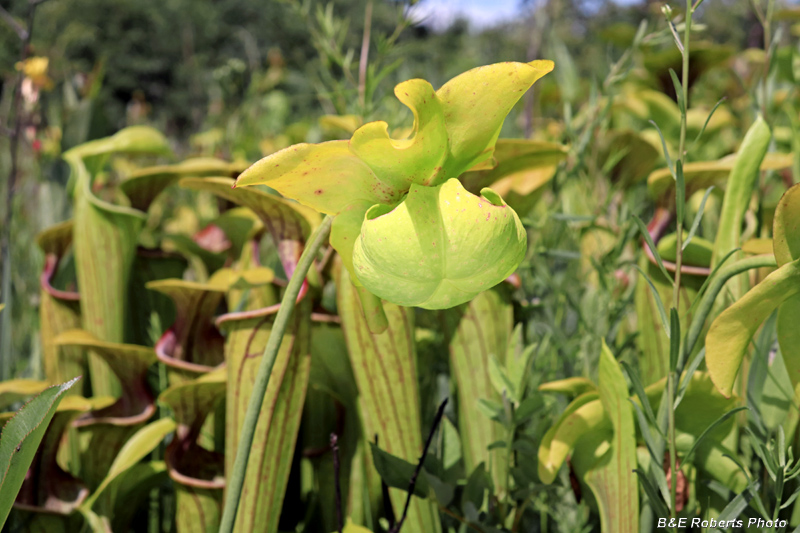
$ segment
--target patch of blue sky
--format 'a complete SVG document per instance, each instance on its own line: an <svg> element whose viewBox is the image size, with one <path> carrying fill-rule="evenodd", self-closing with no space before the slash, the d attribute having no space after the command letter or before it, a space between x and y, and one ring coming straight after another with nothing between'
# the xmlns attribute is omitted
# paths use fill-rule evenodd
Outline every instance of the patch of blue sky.
<svg viewBox="0 0 800 533"><path fill-rule="evenodd" d="M459 18L467 19L473 29L482 29L513 20L517 18L535 6L535 0L524 6L522 0L420 0L418 4L413 7L411 12L413 18L436 30L446 29L454 21ZM623 4L634 3L639 0L614 0L618 3Z"/></svg>

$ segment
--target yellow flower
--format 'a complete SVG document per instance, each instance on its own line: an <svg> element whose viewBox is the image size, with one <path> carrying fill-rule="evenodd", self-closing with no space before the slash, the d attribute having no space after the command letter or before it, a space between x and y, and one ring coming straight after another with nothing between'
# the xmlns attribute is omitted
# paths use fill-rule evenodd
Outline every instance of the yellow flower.
<svg viewBox="0 0 800 533"><path fill-rule="evenodd" d="M49 64L49 57L30 57L23 62L16 62L16 70L23 72L26 77L30 79L35 86L42 89L48 90L53 87L53 81L48 77L47 72Z"/></svg>

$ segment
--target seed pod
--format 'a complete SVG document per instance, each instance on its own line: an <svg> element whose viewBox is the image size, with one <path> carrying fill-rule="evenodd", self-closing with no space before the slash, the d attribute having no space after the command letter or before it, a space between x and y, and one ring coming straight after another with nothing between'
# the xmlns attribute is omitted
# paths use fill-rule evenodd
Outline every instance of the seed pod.
<svg viewBox="0 0 800 533"><path fill-rule="evenodd" d="M524 229L516 213L492 189L484 188L478 197L467 191L457 179L451 179L435 188L413 184L406 198L396 207L378 204L368 210L354 247L353 264L357 278L370 292L392 303L429 309L444 309L469 301L481 292L499 283L515 271L525 255L527 239Z"/></svg>

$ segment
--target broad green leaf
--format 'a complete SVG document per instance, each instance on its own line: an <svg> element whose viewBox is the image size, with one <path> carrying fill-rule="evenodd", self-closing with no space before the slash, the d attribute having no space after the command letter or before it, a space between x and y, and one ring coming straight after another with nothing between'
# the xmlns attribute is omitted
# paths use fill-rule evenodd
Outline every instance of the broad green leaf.
<svg viewBox="0 0 800 533"><path fill-rule="evenodd" d="M91 508L98 499L111 484L143 459L157 447L167 435L173 432L177 426L171 418L162 418L141 428L130 438L120 450L110 468L106 477L84 504L87 508Z"/></svg>
<svg viewBox="0 0 800 533"><path fill-rule="evenodd" d="M706 337L706 364L716 387L726 396L731 395L735 379L751 338L762 322L782 303L800 294L800 258L777 269L716 318L712 324ZM791 359L786 361L792 383L796 386L800 377L798 370Z"/></svg>
<svg viewBox="0 0 800 533"><path fill-rule="evenodd" d="M639 500L638 481L634 471L637 466L635 429L632 409L628 401L628 392L623 374L613 355L603 341L599 364L598 387L600 399L613 427L613 437L610 443L610 449L585 476L586 481L594 493L598 503L603 531L637 533L639 529Z"/></svg>
<svg viewBox="0 0 800 533"><path fill-rule="evenodd" d="M683 399L676 411L676 428L679 433L684 435L682 444L691 447L704 431L722 415L736 407L738 398L726 398L717 391L708 373L698 371L693 374ZM700 450L714 441L728 445L727 437L735 430L735 421L731 419L725 423L716 427L704 444L700 444ZM659 408L661 397L657 395L664 388L655 386L647 387L647 393L654 410ZM681 450L685 453L689 448Z"/></svg>
<svg viewBox="0 0 800 533"><path fill-rule="evenodd" d="M380 121L366 124L354 132L349 144L350 150L365 163L382 180L398 190L407 190L412 184L427 185L440 181L439 177L445 170L443 166L447 156L448 134L445 122L445 109L430 83L420 79L412 79L397 85L394 92L398 99L412 110L414 117L414 130L407 139L395 140L389 136L387 123Z"/></svg>
<svg viewBox="0 0 800 533"><path fill-rule="evenodd" d="M773 242L775 258L779 266L800 258L800 183L792 187L784 193L775 212L773 227Z"/></svg>
<svg viewBox="0 0 800 533"><path fill-rule="evenodd" d="M176 526L179 531L191 531L214 532L219 527L224 481L223 473L224 459L221 453L210 451L200 446L196 439L207 417L223 397L226 386L225 371L216 371L197 379L172 386L160 395L159 400L172 409L177 427L174 438L166 450L165 460L170 476L176 483Z"/></svg>
<svg viewBox="0 0 800 533"><path fill-rule="evenodd" d="M239 163L231 163L215 158L191 158L174 165L155 166L143 168L134 172L120 184L120 188L130 200L131 207L146 212L156 197L168 187L185 177L227 177L234 178L247 167L247 164Z"/></svg>
<svg viewBox="0 0 800 533"><path fill-rule="evenodd" d="M462 495L462 509L464 509L464 514L468 516L470 506L476 516L478 511L484 508L484 501L486 492L492 490L492 486L491 480L486 470L485 464L481 463L475 467L469 476Z"/></svg>
<svg viewBox="0 0 800 533"><path fill-rule="evenodd" d="M415 346L413 340L413 313L409 309L390 304L385 305L388 328L381 334L372 334L366 323L355 288L350 281L346 269L340 269L337 284L337 303L358 389L365 440L372 442L377 434L382 449L408 462L416 462L423 447L419 403ZM412 498L405 527L413 533L435 533L441 531L437 508L430 502ZM400 516L405 500L405 492L389 490L395 516Z"/></svg>
<svg viewBox="0 0 800 533"><path fill-rule="evenodd" d="M37 236L37 243L45 254L45 260L42 274L40 278L40 302L39 311L42 345L42 358L46 378L52 383L60 383L86 373L86 355L83 350L72 347L60 347L55 345L54 340L59 334L65 331L79 328L81 323L79 294L73 291L56 288L54 285L60 263L72 242L73 225L71 220L48 228ZM81 391L79 387L70 390L69 394L80 395Z"/></svg>
<svg viewBox="0 0 800 533"><path fill-rule="evenodd" d="M110 342L121 342L125 340L126 311L125 304L129 279L139 234L147 216L139 210L110 203L97 197L92 188L94 178L87 169L84 160L77 156L80 146L64 154L75 177L73 248L79 288L82 295L81 306L83 327L99 339ZM119 392L119 384L102 359L89 352L89 367L93 393L99 395L113 395ZM107 145L93 145L99 150ZM113 142L109 141L109 146L115 146Z"/></svg>
<svg viewBox="0 0 800 533"><path fill-rule="evenodd" d="M131 527L131 521L135 517L143 502L151 497L152 490L161 487L169 480L166 465L163 461L152 461L133 465L118 477L113 485L115 494L113 512L111 520L111 531L128 531Z"/></svg>
<svg viewBox="0 0 800 533"><path fill-rule="evenodd" d="M359 201L351 204L334 218L331 231L330 240L331 244L338 252L345 266L351 274L351 280L356 286L361 287L361 283L355 275L353 264L353 253L356 243L360 236L362 226L367 212L374 204L368 201ZM363 300L362 298L362 304L367 305Z"/></svg>
<svg viewBox="0 0 800 533"><path fill-rule="evenodd" d="M800 384L800 329L798 325L800 321L800 286L794 296L785 299L778 309L777 322L777 334L783 360L793 389L797 389ZM796 279L795 286L800 285L800 280Z"/></svg>
<svg viewBox="0 0 800 533"><path fill-rule="evenodd" d="M406 461L383 450L373 443L370 443L371 453L376 470L383 480L389 487L404 491L408 491L410 482L416 469L416 464ZM423 498L427 498L430 494L432 490L428 483L428 479L423 470L417 478L414 488L414 495Z"/></svg>
<svg viewBox="0 0 800 533"><path fill-rule="evenodd" d="M595 391L576 397L556 423L544 435L539 450L539 477L545 483L552 483L555 479L559 469L576 446L598 446L597 450L584 449L580 452L591 458L596 451L604 451L610 437L611 421ZM717 392L707 374L695 371L683 400L675 413L676 427L681 444L678 449L686 453L699 436L720 416L735 406L737 399L727 399ZM711 436L697 448L695 463L703 469L708 458L714 456L717 462L706 470L723 483L740 483L739 475L717 457L721 451L712 449L716 446L726 446L735 427L732 419L715 428ZM645 388L645 393L654 411L658 409L666 382L665 378ZM635 396L629 399L639 405L639 399ZM587 470L593 462L587 459Z"/></svg>
<svg viewBox="0 0 800 533"><path fill-rule="evenodd" d="M761 164L765 157L772 137L772 132L763 118L759 115L744 137L729 177L723 201L719 227L714 244L714 255L712 261L712 266L716 265L723 256L740 246L741 224L758 180ZM739 297L745 291L741 288L734 291L734 296Z"/></svg>
<svg viewBox="0 0 800 533"><path fill-rule="evenodd" d="M318 120L320 127L327 133L332 133L334 134L344 132L348 134L351 134L362 125L363 121L362 117L357 115L323 115Z"/></svg>
<svg viewBox="0 0 800 533"><path fill-rule="evenodd" d="M554 168L567 157L569 147L556 143L523 139L497 139L493 156L495 164L489 169L466 172L459 178L466 189L475 194L485 187L495 188L497 183L508 178L512 178L511 182L517 182L516 176L523 175L526 171L548 169ZM539 183L532 184L523 179L529 187L539 185Z"/></svg>
<svg viewBox="0 0 800 533"><path fill-rule="evenodd" d="M544 392L557 392L565 394L571 397L576 397L589 392L596 392L596 386L592 381L587 378L579 377L574 377L552 382L545 383L539 386L537 390Z"/></svg>
<svg viewBox="0 0 800 533"><path fill-rule="evenodd" d="M718 481L734 492L740 492L748 483L746 476L731 458L736 456L735 452L721 444L715 442L701 445L696 453L693 461L703 473Z"/></svg>
<svg viewBox="0 0 800 533"><path fill-rule="evenodd" d="M216 405L222 400L226 387L226 373L221 370L206 374L197 379L172 386L159 395L159 401L171 409L177 426L175 436L167 449L165 460L173 478L184 484L193 485L195 480L201 481L196 485L210 488L222 488L223 460L222 454L202 448L196 441L201 428L209 415L213 413ZM151 433L160 434L168 428L168 424L154 428L140 437L144 442L150 441ZM137 447L135 443L131 448L131 453L136 453Z"/></svg>
<svg viewBox="0 0 800 533"><path fill-rule="evenodd" d="M276 463L266 459L254 462L256 458L270 458L291 457L297 440L310 371L310 324L311 302L307 297L297 305L275 361L256 427L251 455L252 459L244 481L244 492L240 502L235 528L238 533L260 530L276 533L281 509L291 468L291 460L281 460ZM263 351L271 332L271 325L278 306L247 312L225 314L218 319L218 324L227 334L225 346L225 360L227 369L225 463L225 472L231 473L245 415Z"/></svg>
<svg viewBox="0 0 800 533"><path fill-rule="evenodd" d="M146 288L169 296L174 301L176 312L176 320L156 343L155 350L159 360L167 366L171 385L194 378L213 369L224 362L224 339L213 323L213 318L228 286L225 279L215 276L205 284L175 279L160 280L147 283Z"/></svg>
<svg viewBox="0 0 800 533"><path fill-rule="evenodd" d="M130 436L155 413L155 401L148 382L148 369L156 360L154 349L142 346L104 342L81 330L72 330L63 333L55 339L56 345L76 347L92 351L107 364L120 383L121 393L120 398L111 398L110 404L97 408L74 422L78 430L78 440L80 448L80 467L79 476L91 490L95 489L105 477L118 452Z"/></svg>
<svg viewBox="0 0 800 533"><path fill-rule="evenodd" d="M443 441L442 450L442 465L445 471L446 471L456 466L462 458L461 444L461 440L457 429L453 423L447 417L443 417L442 422Z"/></svg>
<svg viewBox="0 0 800 533"><path fill-rule="evenodd" d="M491 158L504 120L518 100L537 80L553 70L555 64L548 60L539 60L528 63L505 62L472 69L450 80L436 92L436 96L442 103L449 143L449 154L442 173L432 184L443 183L446 179L457 177L468 169Z"/></svg>
<svg viewBox="0 0 800 533"><path fill-rule="evenodd" d="M710 267L713 250L713 243L700 237L694 237L690 243L683 249L683 256L682 261L684 265L702 267ZM657 246L659 253L663 260L671 262L675 261L677 256L676 252L677 236L675 233L671 233L661 238Z"/></svg>
<svg viewBox="0 0 800 533"><path fill-rule="evenodd" d="M143 212L124 205L116 205L97 197L93 190L93 172L100 170L104 157L112 153L166 154L170 151L165 136L153 129L142 125L124 129L112 136L82 144L65 153L64 158L70 165L74 187L74 253L79 287L82 294L81 307L83 328L102 340L110 342L122 342L126 340L126 302L127 288L138 238L146 216ZM90 352L89 363L93 392L98 395L112 395L119 392L119 384L101 358Z"/></svg>
<svg viewBox="0 0 800 533"><path fill-rule="evenodd" d="M412 186L407 199L393 210L386 206L375 206L368 211L353 253L353 263L358 280L371 292L388 301L402 305L436 309L448 308L468 301L481 292L501 282L515 270L525 256L527 237L516 213L493 191L484 189L480 198L464 190L458 180L452 179L438 187Z"/></svg>
<svg viewBox="0 0 800 533"><path fill-rule="evenodd" d="M178 484L176 490L175 526L177 531L185 531L193 533L216 533L219 529L222 512L222 488L209 488Z"/></svg>
<svg viewBox="0 0 800 533"><path fill-rule="evenodd" d="M589 392L581 395L573 400L559 419L545 434L540 445L538 456L538 470L539 478L546 484L551 484L555 479L560 468L579 439L589 432L607 430L610 426L610 421L606 415L598 394L594 392Z"/></svg>
<svg viewBox="0 0 800 533"><path fill-rule="evenodd" d="M89 333L81 330L72 330L63 333L55 339L55 344L63 346L75 346L91 349L105 361L120 381L122 394L120 398L113 404L100 410L92 412L91 422L102 422L133 424L132 419L142 423L151 417L155 410L152 395L147 384L148 367L156 361L154 349L143 346L105 342L94 337ZM80 421L82 425L91 421L87 420Z"/></svg>
<svg viewBox="0 0 800 533"><path fill-rule="evenodd" d="M545 185L550 182L556 171L558 164L567 157L567 147L554 143L539 141L515 139L499 139L496 143L493 160L496 164L490 169L465 172L459 179L467 190L477 195L485 187L489 187L503 197L506 202L517 212L527 213L540 198L546 189Z"/></svg>
<svg viewBox="0 0 800 533"><path fill-rule="evenodd" d="M489 465L495 485L500 489L505 483L504 473L507 468L507 454L500 450L488 451L489 444L504 438L503 427L486 418L480 410L480 399L500 400L498 393L493 389L489 375L489 365L492 357L506 358L513 322L513 309L507 290L502 286L483 292L468 303L442 312L445 331L448 338L451 368L455 379L459 407L458 412L465 467L468 475L481 463Z"/></svg>
<svg viewBox="0 0 800 533"><path fill-rule="evenodd" d="M146 126L133 126L121 130L114 135L82 144L73 148L64 154L65 158L74 158L85 159L89 157L113 153L169 154L170 150L168 142L164 135L154 128Z"/></svg>
<svg viewBox="0 0 800 533"><path fill-rule="evenodd" d="M238 204L249 208L258 215L272 236L286 274L290 278L302 251L303 242L320 222L319 214L303 206L255 189L233 189L234 180L226 178L186 178L180 181L181 186L196 190L207 191Z"/></svg>
<svg viewBox="0 0 800 533"><path fill-rule="evenodd" d="M338 214L355 201L365 200L373 204L379 203L390 204L399 200L403 192L374 174L367 164L360 159L350 150L348 141L331 141L319 144L300 144L287 148L258 161L242 173L235 182L237 187L261 184L269 186L282 194L318 211L327 214Z"/></svg>
<svg viewBox="0 0 800 533"><path fill-rule="evenodd" d="M22 485L39 446L65 392L77 382L78 377L66 383L48 388L22 407L5 425L0 436L0 497L0 526L4 523Z"/></svg>

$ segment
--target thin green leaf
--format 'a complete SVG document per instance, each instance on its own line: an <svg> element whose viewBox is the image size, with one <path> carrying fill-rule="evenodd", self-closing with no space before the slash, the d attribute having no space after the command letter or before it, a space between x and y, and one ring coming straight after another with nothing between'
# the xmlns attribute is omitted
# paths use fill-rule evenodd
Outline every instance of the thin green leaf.
<svg viewBox="0 0 800 533"><path fill-rule="evenodd" d="M741 493L734 497L724 509L719 513L718 522L726 521L738 518L745 510L748 506L749 502L759 487L759 483L754 481Z"/></svg>
<svg viewBox="0 0 800 533"><path fill-rule="evenodd" d="M692 360L684 375L675 398L674 409L677 409L684 396L694 374L701 364L705 357L705 348L702 348Z"/></svg>
<svg viewBox="0 0 800 533"><path fill-rule="evenodd" d="M713 279L722 266L737 252L741 250L740 247L729 252L713 269L700 288L686 315L692 315L696 306L699 304L706 290ZM687 347L688 349L692 349L694 347Z"/></svg>
<svg viewBox="0 0 800 533"><path fill-rule="evenodd" d="M697 136L693 141L693 145L697 143L703 134L714 113L717 109L727 98L726 96L723 96L715 105L712 109L707 118L703 126Z"/></svg>
<svg viewBox="0 0 800 533"><path fill-rule="evenodd" d="M781 504L780 509L784 509L786 508L794 502L800 494L800 488L799 486L785 502ZM798 526L798 529L800 529L800 526Z"/></svg>
<svg viewBox="0 0 800 533"><path fill-rule="evenodd" d="M738 412L743 410L747 410L747 407L742 406L733 409L723 414L719 418L706 428L703 432L694 442L688 453L684 457L684 462L687 462L691 460L693 454L699 445L707 435L726 420Z"/></svg>
<svg viewBox="0 0 800 533"><path fill-rule="evenodd" d="M638 468L633 471L639 476L639 479L656 516L661 516L665 517L670 515L667 505L663 499L659 497L658 493L645 473Z"/></svg>
<svg viewBox="0 0 800 533"><path fill-rule="evenodd" d="M685 182L685 178L683 170L683 163L679 160L676 164L676 170L675 174L676 184L676 216L677 220L676 222L681 229L684 223L685 215L685 195L686 191Z"/></svg>
<svg viewBox="0 0 800 533"><path fill-rule="evenodd" d="M674 285L674 281L672 277L666 269L659 253L644 222L638 216L634 215L634 220L653 255L661 271L672 286Z"/></svg>
<svg viewBox="0 0 800 533"><path fill-rule="evenodd" d="M682 55L684 52L684 47L679 36L677 28L672 20L668 19L668 23L673 39Z"/></svg>
<svg viewBox="0 0 800 533"><path fill-rule="evenodd" d="M750 428L746 426L745 430L749 435L751 444L754 450L761 460L766 469L771 479L775 480L778 467L771 455L768 452L763 443L763 439L756 436Z"/></svg>
<svg viewBox="0 0 800 533"><path fill-rule="evenodd" d="M498 395L504 395L509 398L512 402L517 403L519 402L515 385L511 381L505 371L505 370L494 354L490 354L489 361L489 374L490 380L494 388Z"/></svg>
<svg viewBox="0 0 800 533"><path fill-rule="evenodd" d="M653 283L644 271L637 265L633 265L640 273L645 279L650 286L653 295L658 308L659 313L664 330L669 336L670 328L665 309L657 290Z"/></svg>
<svg viewBox="0 0 800 533"><path fill-rule="evenodd" d="M624 369L630 380L635 393L642 404L649 423L655 427L659 427L648 398L646 394L642 383L638 375L630 366L627 362L621 361L620 364Z"/></svg>
<svg viewBox="0 0 800 533"><path fill-rule="evenodd" d="M677 97L678 105L681 112L685 114L686 108L685 101L683 97L683 90L681 82L678 77L675 71L670 67L669 73L672 80Z"/></svg>
<svg viewBox="0 0 800 533"><path fill-rule="evenodd" d="M701 223L707 199L715 187L711 186L706 191L700 204L699 209L695 217L688 233L682 245L682 249L684 251L695 235Z"/></svg>
<svg viewBox="0 0 800 533"><path fill-rule="evenodd" d="M631 400L636 414L641 433L645 441L646 446L653 460L657 461L661 460L657 451L655 442L652 435L651 426L648 422L640 406L635 402Z"/></svg>
<svg viewBox="0 0 800 533"><path fill-rule="evenodd" d="M664 136L656 122L652 120L648 120L656 129L659 135L661 141L665 159L671 174L675 177L675 169L671 158L669 154Z"/></svg>

